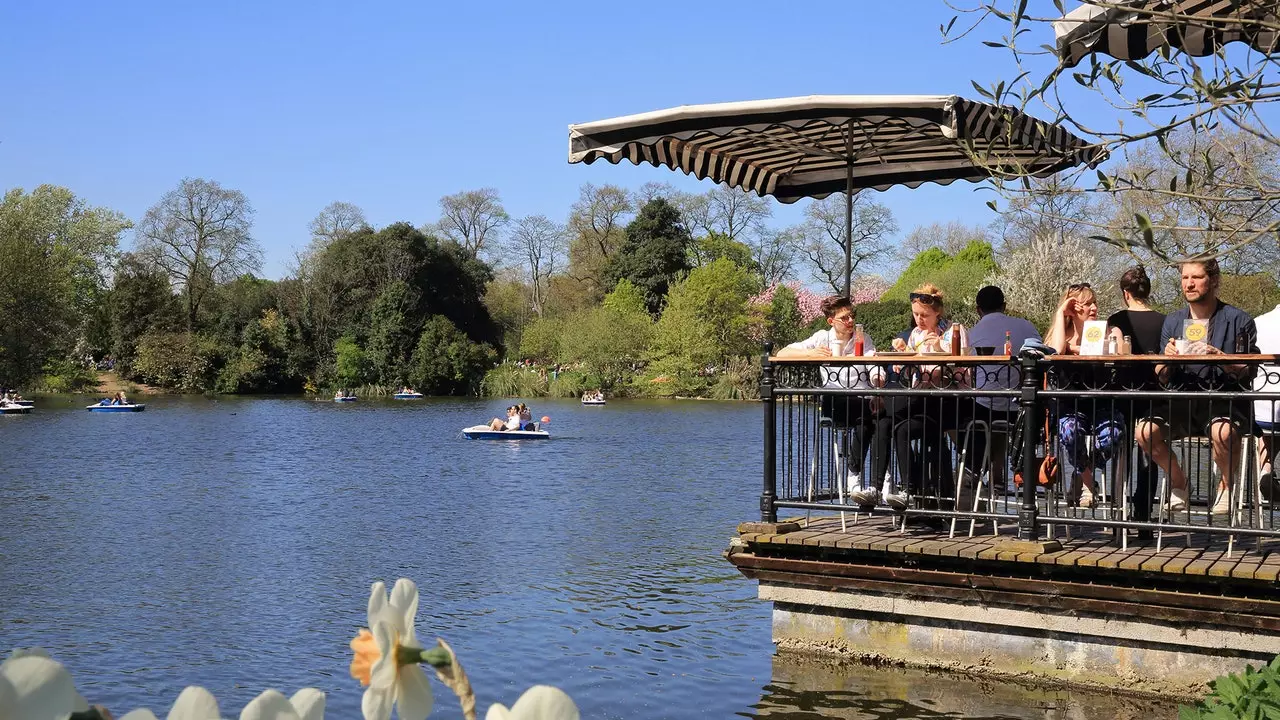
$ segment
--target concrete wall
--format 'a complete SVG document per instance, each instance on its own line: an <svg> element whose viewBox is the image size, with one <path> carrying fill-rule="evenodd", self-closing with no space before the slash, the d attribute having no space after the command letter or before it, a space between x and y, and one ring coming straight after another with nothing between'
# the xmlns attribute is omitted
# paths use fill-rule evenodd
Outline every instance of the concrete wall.
<svg viewBox="0 0 1280 720"><path fill-rule="evenodd" d="M870 660L1028 678L1184 698L1198 698L1206 690L1204 683L1227 672L1242 670L1246 664L1263 665L1280 653L1280 636L1233 630L1093 617L1065 610L1056 614L934 600L910 599L846 591L817 590L761 582L760 599L774 601L773 638L781 650L844 655Z"/></svg>

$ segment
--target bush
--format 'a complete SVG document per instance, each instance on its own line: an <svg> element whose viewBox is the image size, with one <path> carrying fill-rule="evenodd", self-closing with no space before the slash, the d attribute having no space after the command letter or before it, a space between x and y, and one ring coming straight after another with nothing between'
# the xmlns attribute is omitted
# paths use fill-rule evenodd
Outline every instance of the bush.
<svg viewBox="0 0 1280 720"><path fill-rule="evenodd" d="M548 395L550 380L544 380L539 373L517 365L504 364L493 368L486 372L480 382L480 394L489 397L542 397Z"/></svg>
<svg viewBox="0 0 1280 720"><path fill-rule="evenodd" d="M36 380L34 386L36 390L45 392L72 393L93 391L97 386L97 376L96 372L80 363L68 360L59 360L46 363L41 376Z"/></svg>
<svg viewBox="0 0 1280 720"><path fill-rule="evenodd" d="M715 382L710 389L710 397L719 400L759 400L759 386L761 370L758 359L743 356L731 358L722 372L718 373Z"/></svg>
<svg viewBox="0 0 1280 720"><path fill-rule="evenodd" d="M576 398L581 396L584 392L601 387L600 379L580 371L560 371L554 379L549 379L546 390L546 394L551 397L564 398Z"/></svg>
<svg viewBox="0 0 1280 720"><path fill-rule="evenodd" d="M863 325L864 333L872 339L877 349L890 350L892 338L911 327L911 307L909 301L897 299L887 299L876 302L864 303L856 306L857 322Z"/></svg>
<svg viewBox="0 0 1280 720"><path fill-rule="evenodd" d="M1211 689L1205 699L1193 706L1183 706L1179 708L1179 720L1232 720L1238 718L1280 718L1280 655L1269 664L1256 670L1249 664L1243 673L1233 673L1222 676L1209 683Z"/></svg>
<svg viewBox="0 0 1280 720"><path fill-rule="evenodd" d="M139 339L133 370L139 379L148 384L182 392L210 392L215 388L218 375L225 363L227 357L234 352L233 348L224 347L216 339L185 333L149 332Z"/></svg>

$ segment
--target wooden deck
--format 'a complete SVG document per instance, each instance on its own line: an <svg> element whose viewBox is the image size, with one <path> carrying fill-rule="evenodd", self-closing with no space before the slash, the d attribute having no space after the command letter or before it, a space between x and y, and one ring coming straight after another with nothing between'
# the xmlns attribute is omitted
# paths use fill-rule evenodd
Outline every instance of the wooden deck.
<svg viewBox="0 0 1280 720"><path fill-rule="evenodd" d="M929 556L941 559L954 558L958 565L971 561L1011 565L1007 570L1045 570L1044 566L1067 567L1168 576L1194 576L1274 583L1280 575L1280 545L1264 543L1260 551L1254 538L1238 538L1230 550L1225 537L1206 544L1204 535L1195 535L1195 546L1187 547L1184 533L1166 533L1159 551L1152 545L1138 545L1131 539L1127 550L1118 546L1109 532L1076 529L1072 540L1061 539L1063 549L1051 552L1028 551L1022 548L1010 548L1012 536L1008 528L1003 535L982 534L967 538L968 522L958 523L957 538L947 538L947 532L909 526L905 533L892 526L887 516L862 517L857 524L847 523L847 530L842 532L839 517L813 517L807 524L802 517L795 521L801 529L779 534L743 532L740 540L757 555L845 557L866 560ZM794 552L801 548L815 549L817 553Z"/></svg>

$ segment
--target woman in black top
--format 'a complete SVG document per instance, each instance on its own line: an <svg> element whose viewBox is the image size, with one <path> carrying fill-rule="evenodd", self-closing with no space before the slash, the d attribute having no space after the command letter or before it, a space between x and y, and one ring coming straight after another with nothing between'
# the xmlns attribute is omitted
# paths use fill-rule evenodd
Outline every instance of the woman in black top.
<svg viewBox="0 0 1280 720"><path fill-rule="evenodd" d="M1151 282L1142 266L1135 266L1125 271L1119 281L1126 308L1111 315L1108 319L1111 337L1115 337L1117 346L1123 348L1125 336L1130 338L1131 347L1130 354L1136 355L1159 354L1163 349L1160 345L1161 330L1166 316L1150 308L1148 302L1151 289Z"/></svg>
<svg viewBox="0 0 1280 720"><path fill-rule="evenodd" d="M1109 334L1116 339L1116 345L1124 351L1124 338L1128 336L1130 343L1129 354L1136 355L1160 354L1163 350L1160 341L1165 315L1150 308L1148 302L1152 284L1143 266L1134 266L1125 271L1119 281L1126 309L1112 314L1108 319ZM1139 453L1134 488L1134 519L1141 521L1149 520L1152 494L1158 470L1143 453ZM1119 370L1118 380L1122 387L1141 390L1158 389L1153 362L1131 363ZM1134 400L1124 413L1129 420L1130 438L1133 431L1132 423L1151 414L1151 401Z"/></svg>

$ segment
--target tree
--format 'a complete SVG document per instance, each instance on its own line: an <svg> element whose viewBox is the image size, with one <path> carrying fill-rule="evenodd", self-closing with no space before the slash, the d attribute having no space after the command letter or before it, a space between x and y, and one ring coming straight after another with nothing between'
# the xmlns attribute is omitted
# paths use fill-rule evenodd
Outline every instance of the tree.
<svg viewBox="0 0 1280 720"><path fill-rule="evenodd" d="M692 270L686 279L675 284L670 291L668 301L655 330L653 351L657 359L675 360L687 370L722 364L729 356L750 353L753 345L749 333L748 300L751 296L755 282L748 272L724 258L709 265Z"/></svg>
<svg viewBox="0 0 1280 720"><path fill-rule="evenodd" d="M632 366L642 359L652 332L653 322L646 311L622 310L601 306L579 312L562 324L562 331L558 342L561 361L567 363L581 363L589 373L599 378L602 388L611 388L631 373Z"/></svg>
<svg viewBox="0 0 1280 720"><path fill-rule="evenodd" d="M434 315L427 319L413 353L410 365L409 379L420 392L431 395L452 395L475 394L485 373L496 361L496 354L488 344L475 343L444 316Z"/></svg>
<svg viewBox="0 0 1280 720"><path fill-rule="evenodd" d="M348 388L362 386L373 380L374 372L368 357L363 348L359 345L354 337L348 335L341 338L335 343L334 351L335 365L335 378L341 387Z"/></svg>
<svg viewBox="0 0 1280 720"><path fill-rule="evenodd" d="M311 234L313 251L321 250L333 241L350 234L370 227L362 209L350 203L335 201L326 206L307 226Z"/></svg>
<svg viewBox="0 0 1280 720"><path fill-rule="evenodd" d="M689 270L689 249L691 241L688 231L681 223L678 211L667 201L657 198L644 206L634 220L626 226L625 238L606 266L606 275L611 287L624 278L629 280L644 294L646 305L650 313L655 315L660 311L670 284Z"/></svg>
<svg viewBox="0 0 1280 720"><path fill-rule="evenodd" d="M1025 0L981 0L966 11L967 22L944 24L943 37L972 36L986 45L1006 50L1010 63L1003 77L986 84L973 83L985 100L1023 110L1034 108L1038 116L1062 125L1113 157L1127 156L1152 142L1149 151L1163 156L1153 172L1123 166L1108 172L1079 168L1063 177L1062 184L1076 194L1094 193L1120 198L1137 194L1153 205L1197 201L1206 213L1200 225L1184 225L1139 211L1096 230L1090 238L1170 262L1180 258L1181 248L1161 243L1178 232L1203 236L1192 244L1204 256L1228 255L1262 238L1274 238L1280 227L1280 217L1252 212L1256 207L1273 208L1280 199L1280 183L1265 175L1234 175L1230 169L1250 167L1252 157L1229 144L1219 144L1208 156L1203 172L1196 171L1214 132L1247 135L1273 151L1280 146L1270 105L1280 98L1280 55L1270 52L1238 52L1225 47L1202 58L1166 46L1146 57L1120 61L1105 55L1055 60L1039 50L1060 15L1029 12ZM1272 3L1231 3L1220 8L1193 3L1123 4L1129 26L1150 27L1149 34L1176 40L1201 33L1213 41L1223 26L1241 29L1245 35L1269 36L1277 30ZM1012 182L1000 184L1005 196L1037 195L1043 188ZM1084 6L1116 8L1111 0L1084 0ZM1199 140L1188 153L1187 140Z"/></svg>
<svg viewBox="0 0 1280 720"><path fill-rule="evenodd" d="M537 317L531 310L531 290L514 271L504 271L486 286L483 300L488 313L500 331L501 345L509 351L516 351L520 345L522 332L532 318Z"/></svg>
<svg viewBox="0 0 1280 720"><path fill-rule="evenodd" d="M775 230L768 228L761 228L759 232L749 235L744 243L748 248L761 276L762 283L767 286L787 281L794 276L798 248L802 246L798 229Z"/></svg>
<svg viewBox="0 0 1280 720"><path fill-rule="evenodd" d="M0 382L17 385L38 376L48 361L69 358L105 289L107 276L121 233L131 225L122 215L105 208L93 208L65 188L44 184L28 195L20 189L8 190L0 201Z"/></svg>
<svg viewBox="0 0 1280 720"><path fill-rule="evenodd" d="M803 325L795 291L785 285L777 287L769 304L765 315L767 339L773 343L774 348L779 349L802 338Z"/></svg>
<svg viewBox="0 0 1280 720"><path fill-rule="evenodd" d="M987 230L980 226L969 226L957 221L952 221L945 223L936 222L926 225L917 225L903 238L901 250L908 258L913 257L930 248L938 248L950 255L955 255L973 240L989 241Z"/></svg>
<svg viewBox="0 0 1280 720"><path fill-rule="evenodd" d="M113 335L111 352L122 373L128 375L131 371L138 341L143 335L153 330L171 332L181 324L181 311L175 301L167 275L141 260L131 252L121 256L116 272L109 302Z"/></svg>
<svg viewBox="0 0 1280 720"><path fill-rule="evenodd" d="M595 186L589 183L581 186L578 200L572 205L568 224L569 238L569 260L568 275L585 286L597 301L607 290L605 268L624 238L623 224L634 209L627 192L621 188L613 185Z"/></svg>
<svg viewBox="0 0 1280 720"><path fill-rule="evenodd" d="M180 288L185 300L188 332L195 330L200 304L216 284L259 269L261 262L261 250L250 234L253 211L246 197L238 191L223 188L218 182L195 178L186 178L148 210L138 228L136 250L138 255L167 273L172 283Z"/></svg>
<svg viewBox="0 0 1280 720"><path fill-rule="evenodd" d="M691 265L697 267L707 264L721 258L726 258L738 265L747 269L757 275L761 274L759 265L753 256L752 249L745 244L718 233L712 232L693 241L690 250Z"/></svg>
<svg viewBox="0 0 1280 720"><path fill-rule="evenodd" d="M371 371L377 382L386 385L401 384L405 376L405 366L415 341L413 330L418 326L406 315L411 312L413 292L407 283L401 281L389 284L379 294L372 305L368 320L366 348L365 352Z"/></svg>
<svg viewBox="0 0 1280 720"><path fill-rule="evenodd" d="M628 279L622 279L611 292L606 295L602 303L603 307L619 312L647 312L648 310L644 293Z"/></svg>
<svg viewBox="0 0 1280 720"><path fill-rule="evenodd" d="M1097 259L1084 239L1069 236L1065 238L1043 237L1036 239L1005 257L996 271L985 278L984 284L998 285L1003 291L1011 313L1022 315L1043 331L1047 330L1063 290L1072 283L1087 282L1100 289L1102 280ZM1105 301L1108 294L1098 291L1099 301Z"/></svg>
<svg viewBox="0 0 1280 720"><path fill-rule="evenodd" d="M527 279L531 292L532 309L539 317L543 314L551 277L560 266L567 248L566 229L542 215L531 215L520 219L511 235L512 251L528 271Z"/></svg>
<svg viewBox="0 0 1280 720"><path fill-rule="evenodd" d="M439 201L442 216L435 226L444 237L457 243L473 257L477 257L494 240L497 233L510 219L503 207L497 189L483 188L478 190L466 191L442 197Z"/></svg>
<svg viewBox="0 0 1280 720"><path fill-rule="evenodd" d="M845 220L845 195L837 192L824 199L811 202L805 210L805 221L793 235L798 252L809 262L813 279L831 288L836 293L844 293L846 229ZM890 210L872 198L870 194L864 192L853 195L851 267L855 275L864 264L873 264L887 252L887 238L899 229Z"/></svg>

